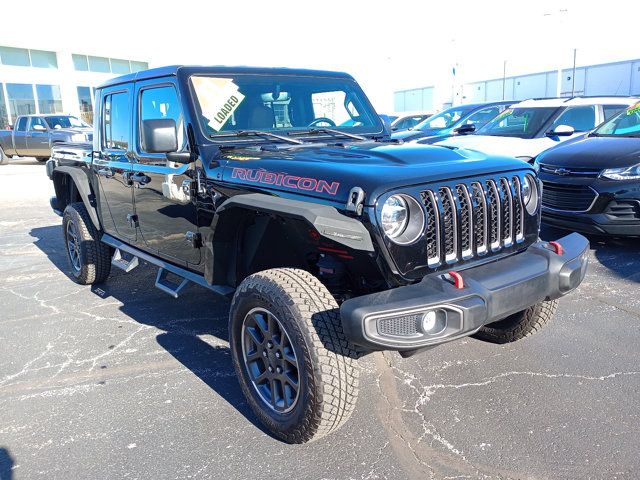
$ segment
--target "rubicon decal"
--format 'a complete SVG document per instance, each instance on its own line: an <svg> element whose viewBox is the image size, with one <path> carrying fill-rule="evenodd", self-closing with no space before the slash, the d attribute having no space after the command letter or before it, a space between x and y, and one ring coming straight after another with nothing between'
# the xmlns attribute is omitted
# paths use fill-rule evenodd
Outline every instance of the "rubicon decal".
<svg viewBox="0 0 640 480"><path fill-rule="evenodd" d="M252 182L268 185L282 186L293 189L308 191L314 191L320 193L327 193L331 195L336 195L340 186L340 182L330 182L320 179L290 175L286 173L276 173L265 170L259 169L238 168L234 167L232 171L232 178L236 178Z"/></svg>

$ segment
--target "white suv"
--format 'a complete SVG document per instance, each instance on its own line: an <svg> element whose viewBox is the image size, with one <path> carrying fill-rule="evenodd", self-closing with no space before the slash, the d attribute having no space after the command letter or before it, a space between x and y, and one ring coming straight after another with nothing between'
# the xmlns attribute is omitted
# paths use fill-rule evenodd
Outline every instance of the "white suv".
<svg viewBox="0 0 640 480"><path fill-rule="evenodd" d="M584 132L590 131L616 113L638 102L638 98L624 97L575 97L569 98L535 99L522 101L505 110L472 135L453 137L434 144L474 150L489 154L517 157L530 162L542 152Z"/></svg>

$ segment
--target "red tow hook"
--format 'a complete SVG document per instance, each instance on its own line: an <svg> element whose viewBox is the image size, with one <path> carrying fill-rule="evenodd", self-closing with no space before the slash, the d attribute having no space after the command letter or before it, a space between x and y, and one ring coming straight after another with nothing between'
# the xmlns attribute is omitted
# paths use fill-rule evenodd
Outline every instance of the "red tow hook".
<svg viewBox="0 0 640 480"><path fill-rule="evenodd" d="M454 271L449 271L448 273L450 277L454 280L454 285L456 289L463 289L464 287L464 282L463 278L458 272Z"/></svg>
<svg viewBox="0 0 640 480"><path fill-rule="evenodd" d="M564 254L564 250L561 244L555 241L549 241L548 244L553 247L554 250L557 255L562 255Z"/></svg>

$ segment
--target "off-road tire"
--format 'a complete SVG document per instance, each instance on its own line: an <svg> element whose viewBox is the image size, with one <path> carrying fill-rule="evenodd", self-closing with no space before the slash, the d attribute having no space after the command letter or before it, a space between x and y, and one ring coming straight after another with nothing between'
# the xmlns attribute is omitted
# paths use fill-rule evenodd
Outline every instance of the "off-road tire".
<svg viewBox="0 0 640 480"><path fill-rule="evenodd" d="M8 163L8 158L1 147L0 148L0 165L4 165L4 164Z"/></svg>
<svg viewBox="0 0 640 480"><path fill-rule="evenodd" d="M494 343L502 344L512 342L532 335L540 331L553 317L557 309L558 304L558 300L540 302L524 310L516 313L502 320L487 325L481 328L474 336L479 339Z"/></svg>
<svg viewBox="0 0 640 480"><path fill-rule="evenodd" d="M109 246L99 240L99 234L92 221L84 204L78 202L69 204L65 209L63 215L63 232L66 250L72 275L77 283L85 285L103 282L109 276L111 265L111 250ZM67 229L69 222L74 222L79 241L79 251L80 269L75 269L67 246L68 238Z"/></svg>
<svg viewBox="0 0 640 480"><path fill-rule="evenodd" d="M283 268L263 271L247 277L241 284L234 295L230 309L229 332L233 364L242 390L256 416L275 437L289 443L303 443L316 440L338 429L347 421L355 408L358 392L359 368L356 349L346 338L342 329L338 306L335 299L318 279L306 271L289 268ZM281 413L271 409L259 396L251 380L243 357L242 338L242 324L248 312L256 308L265 308L275 315L286 331L299 362L299 396L292 410L286 413Z"/></svg>

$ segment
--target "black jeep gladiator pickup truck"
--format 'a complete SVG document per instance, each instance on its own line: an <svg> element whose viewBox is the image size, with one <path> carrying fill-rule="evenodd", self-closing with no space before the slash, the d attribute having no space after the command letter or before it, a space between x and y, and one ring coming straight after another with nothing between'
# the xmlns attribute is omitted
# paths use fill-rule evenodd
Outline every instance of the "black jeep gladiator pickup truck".
<svg viewBox="0 0 640 480"><path fill-rule="evenodd" d="M73 276L81 285L105 282L112 265L130 272L141 259L159 267L155 285L176 298L190 281L232 298L229 319L230 348L239 383L252 409L270 432L284 441L300 443L316 439L339 428L352 414L358 393L358 357L377 350L394 350L405 356L472 334L492 342L510 342L534 333L554 315L558 298L578 287L587 271L588 240L574 233L552 243L539 240L541 186L532 167L517 159L487 156L477 152L394 141L357 83L348 74L306 70L179 66L144 71L110 80L96 90L94 144L58 146L46 168L57 192L50 205L63 217L63 233Z"/></svg>

